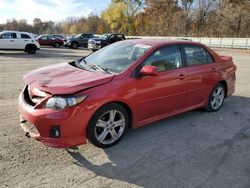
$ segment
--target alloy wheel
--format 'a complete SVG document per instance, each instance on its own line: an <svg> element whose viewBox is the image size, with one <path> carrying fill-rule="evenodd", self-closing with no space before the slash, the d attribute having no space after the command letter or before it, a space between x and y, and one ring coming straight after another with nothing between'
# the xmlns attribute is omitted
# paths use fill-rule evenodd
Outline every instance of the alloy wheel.
<svg viewBox="0 0 250 188"><path fill-rule="evenodd" d="M221 87L217 87L213 92L212 96L211 97L211 106L214 110L218 110L221 106L223 103L225 95L225 92L223 88Z"/></svg>
<svg viewBox="0 0 250 188"><path fill-rule="evenodd" d="M100 117L97 121L95 127L95 136L98 141L103 144L111 144L117 141L123 134L125 130L126 123L124 115L118 110L110 110L101 115Z"/></svg>

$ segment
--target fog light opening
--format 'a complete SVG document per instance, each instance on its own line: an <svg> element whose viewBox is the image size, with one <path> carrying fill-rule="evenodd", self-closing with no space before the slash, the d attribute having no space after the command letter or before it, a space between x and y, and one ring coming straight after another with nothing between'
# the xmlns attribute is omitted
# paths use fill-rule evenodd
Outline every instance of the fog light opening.
<svg viewBox="0 0 250 188"><path fill-rule="evenodd" d="M61 134L60 130L60 126L56 125L58 126L52 126L50 131L49 136L52 138L60 138Z"/></svg>

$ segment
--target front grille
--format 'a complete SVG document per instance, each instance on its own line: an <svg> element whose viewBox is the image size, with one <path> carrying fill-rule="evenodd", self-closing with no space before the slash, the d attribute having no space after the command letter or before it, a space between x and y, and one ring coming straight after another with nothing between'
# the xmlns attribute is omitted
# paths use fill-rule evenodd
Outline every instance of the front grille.
<svg viewBox="0 0 250 188"><path fill-rule="evenodd" d="M34 106L44 99L46 95L45 93L36 89L36 92L34 88L34 91L27 85L24 90L23 94L23 98L25 102L29 105Z"/></svg>
<svg viewBox="0 0 250 188"><path fill-rule="evenodd" d="M28 90L28 86L26 86L23 93L23 97L24 101L29 105L34 106L37 105L33 102L32 101L30 98Z"/></svg>

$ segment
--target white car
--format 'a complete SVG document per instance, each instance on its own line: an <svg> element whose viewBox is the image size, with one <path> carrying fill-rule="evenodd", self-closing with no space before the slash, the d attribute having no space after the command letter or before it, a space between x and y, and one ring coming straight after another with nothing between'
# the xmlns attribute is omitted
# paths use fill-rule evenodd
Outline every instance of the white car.
<svg viewBox="0 0 250 188"><path fill-rule="evenodd" d="M40 48L40 45L36 40L32 34L26 32L12 31L3 31L1 32L0 33L0 50L23 50L28 53L31 54L35 54L37 50L41 49Z"/></svg>

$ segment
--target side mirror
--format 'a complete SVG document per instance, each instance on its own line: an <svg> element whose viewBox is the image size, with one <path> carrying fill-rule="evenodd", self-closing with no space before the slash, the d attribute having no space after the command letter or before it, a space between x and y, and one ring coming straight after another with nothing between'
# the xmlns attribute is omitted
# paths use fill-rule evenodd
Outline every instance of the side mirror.
<svg viewBox="0 0 250 188"><path fill-rule="evenodd" d="M157 67L153 66L144 66L140 71L140 75L143 76L154 76L158 74L158 70Z"/></svg>

